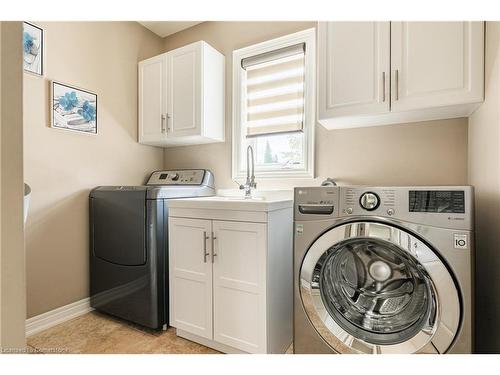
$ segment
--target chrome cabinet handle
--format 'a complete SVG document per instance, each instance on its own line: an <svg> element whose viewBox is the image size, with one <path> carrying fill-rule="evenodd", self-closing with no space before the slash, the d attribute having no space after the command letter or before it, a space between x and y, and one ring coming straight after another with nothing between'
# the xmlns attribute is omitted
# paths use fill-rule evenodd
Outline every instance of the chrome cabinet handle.
<svg viewBox="0 0 500 375"><path fill-rule="evenodd" d="M163 133L167 132L166 131L165 121L167 118L166 114L161 114L161 132Z"/></svg>
<svg viewBox="0 0 500 375"><path fill-rule="evenodd" d="M386 71L382 72L382 87L383 91L382 100L384 103L386 100Z"/></svg>
<svg viewBox="0 0 500 375"><path fill-rule="evenodd" d="M209 238L206 231L204 231L203 234L204 238L203 240L204 244L203 249L203 257L204 263L207 263L207 256L210 255L207 251L207 241Z"/></svg>
<svg viewBox="0 0 500 375"><path fill-rule="evenodd" d="M399 71L397 68L395 71L395 99L396 101L399 100Z"/></svg>
<svg viewBox="0 0 500 375"><path fill-rule="evenodd" d="M214 259L217 255L215 251L215 241L217 238L214 234L214 232L212 232L212 263L214 263Z"/></svg>

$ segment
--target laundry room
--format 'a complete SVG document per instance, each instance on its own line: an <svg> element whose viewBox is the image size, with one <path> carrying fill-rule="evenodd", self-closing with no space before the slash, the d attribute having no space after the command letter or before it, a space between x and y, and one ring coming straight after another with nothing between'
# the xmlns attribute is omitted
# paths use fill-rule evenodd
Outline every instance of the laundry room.
<svg viewBox="0 0 500 375"><path fill-rule="evenodd" d="M68 14L16 13L0 20L0 166L0 313L0 363L11 354L51 354L60 359L65 354L157 354L168 363L177 354L207 354L223 363L226 354L276 354L283 365L291 358L335 360L336 356L313 356L317 354L403 354L405 359L414 354L460 354L464 364L481 354L500 354L500 296L490 291L500 289L497 236L500 220L500 20L500 15L485 9L470 18L464 10L448 17L444 8L434 16L404 12L377 16L317 12L307 16L281 15L274 10L269 15L249 17L234 11L221 18L206 10L206 16L142 14L113 15L113 9L103 10L105 16L74 19Z"/></svg>

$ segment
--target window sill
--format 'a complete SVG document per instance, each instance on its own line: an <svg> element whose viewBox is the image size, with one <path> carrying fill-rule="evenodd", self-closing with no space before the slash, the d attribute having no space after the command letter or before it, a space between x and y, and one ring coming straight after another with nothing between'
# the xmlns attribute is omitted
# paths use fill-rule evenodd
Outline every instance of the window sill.
<svg viewBox="0 0 500 375"><path fill-rule="evenodd" d="M291 171L283 171L255 172L255 179L264 179L268 180L273 179L313 179L315 178L314 174L303 170L297 171L289 170ZM246 179L246 172L240 172L232 175L233 180L242 179Z"/></svg>

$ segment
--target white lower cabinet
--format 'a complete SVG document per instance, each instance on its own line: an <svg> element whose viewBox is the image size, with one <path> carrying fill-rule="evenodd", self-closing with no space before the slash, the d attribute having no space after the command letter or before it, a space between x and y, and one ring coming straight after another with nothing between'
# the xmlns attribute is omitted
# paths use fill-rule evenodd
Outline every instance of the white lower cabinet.
<svg viewBox="0 0 500 375"><path fill-rule="evenodd" d="M170 325L176 327L178 335L225 352L270 353L284 353L292 341L292 213L290 209L269 213L268 222L253 222L177 217L169 217ZM271 263L275 269L270 269Z"/></svg>
<svg viewBox="0 0 500 375"><path fill-rule="evenodd" d="M170 267L170 288L175 293L170 294L171 315L170 320L171 325L208 339L212 338L213 323L212 316L212 264L210 259L211 251L211 244L207 238L211 232L211 221L207 220L176 218L169 220L169 245L170 251L169 255Z"/></svg>
<svg viewBox="0 0 500 375"><path fill-rule="evenodd" d="M221 343L252 353L258 353L265 352L266 342L266 292L265 288L266 268L265 258L266 254L266 224L256 223L213 221L214 243L214 253L218 255L214 258L213 277L214 340Z"/></svg>

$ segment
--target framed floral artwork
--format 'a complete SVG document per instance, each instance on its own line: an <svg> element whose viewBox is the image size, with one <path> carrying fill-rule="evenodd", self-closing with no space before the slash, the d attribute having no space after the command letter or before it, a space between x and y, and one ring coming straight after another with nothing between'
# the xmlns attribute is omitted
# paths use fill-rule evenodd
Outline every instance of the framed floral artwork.
<svg viewBox="0 0 500 375"><path fill-rule="evenodd" d="M97 94L86 90L54 81L51 84L51 124L52 128L76 131L91 134L97 134Z"/></svg>
<svg viewBox="0 0 500 375"><path fill-rule="evenodd" d="M37 26L28 22L23 22L23 67L26 72L34 73L34 74L42 76L44 73L44 30Z"/></svg>

